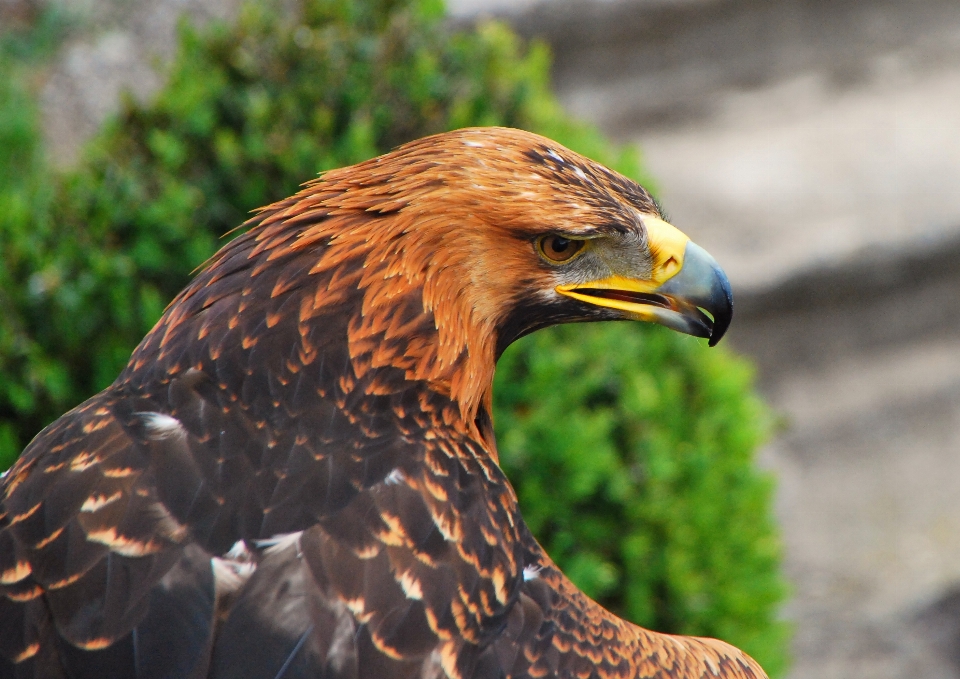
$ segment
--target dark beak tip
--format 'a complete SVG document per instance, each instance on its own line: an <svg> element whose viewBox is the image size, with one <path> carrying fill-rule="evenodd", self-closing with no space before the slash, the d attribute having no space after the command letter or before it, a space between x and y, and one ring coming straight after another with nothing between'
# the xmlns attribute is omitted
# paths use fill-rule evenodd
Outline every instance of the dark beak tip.
<svg viewBox="0 0 960 679"><path fill-rule="evenodd" d="M733 315L733 299L728 280L723 276L723 290L725 299L725 303L722 308L722 313L715 314L713 326L708 344L709 348L716 346L726 333L731 323Z"/></svg>

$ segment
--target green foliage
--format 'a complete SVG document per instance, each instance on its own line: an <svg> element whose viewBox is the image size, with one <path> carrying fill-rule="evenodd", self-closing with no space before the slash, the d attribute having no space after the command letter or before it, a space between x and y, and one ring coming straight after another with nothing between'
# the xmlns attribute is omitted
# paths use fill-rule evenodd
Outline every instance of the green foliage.
<svg viewBox="0 0 960 679"><path fill-rule="evenodd" d="M33 31L0 33L0 469L6 468L26 441L25 433L32 435L42 422L30 416L41 411L45 421L55 408L74 401L65 367L37 341L33 334L36 324L25 313L29 304L31 285L39 282L40 278L29 280L29 272L41 271L49 253L38 234L49 231L50 206L53 194L40 147L37 110L28 88L30 67L48 55L56 36L61 34L62 24L59 15L47 13Z"/></svg>
<svg viewBox="0 0 960 679"><path fill-rule="evenodd" d="M146 107L130 101L88 149L82 164L65 176L54 176L42 165L35 109L12 79L0 78L0 258L0 465L5 466L43 425L114 379L132 349L188 278L250 210L288 195L319 171L359 161L417 136L470 125L506 125L534 130L639 179L636 152L615 152L596 130L569 121L549 91L549 53L541 43L524 46L504 24L490 22L454 35L443 29L438 0L307 0L296 19L269 2L249 3L234 25L215 24L199 32L185 24L167 87ZM691 339L634 324L558 328L535 334L509 350L499 365L496 414L504 464L518 488L525 517L551 554L587 592L639 623L669 631L716 635L742 646L776 674L785 666L785 629L775 618L784 591L777 568L779 547L770 516L770 483L752 467L752 453L766 432L766 416L751 392L749 370L736 358Z"/></svg>

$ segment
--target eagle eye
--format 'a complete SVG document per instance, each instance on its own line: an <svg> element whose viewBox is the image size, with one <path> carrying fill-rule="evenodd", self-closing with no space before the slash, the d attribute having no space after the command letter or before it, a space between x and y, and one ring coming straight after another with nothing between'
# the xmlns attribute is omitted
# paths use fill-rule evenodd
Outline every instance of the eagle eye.
<svg viewBox="0 0 960 679"><path fill-rule="evenodd" d="M549 262L553 264L558 264L565 263L573 259L584 247L585 241L571 239L555 234L549 234L538 239L538 249L541 255Z"/></svg>

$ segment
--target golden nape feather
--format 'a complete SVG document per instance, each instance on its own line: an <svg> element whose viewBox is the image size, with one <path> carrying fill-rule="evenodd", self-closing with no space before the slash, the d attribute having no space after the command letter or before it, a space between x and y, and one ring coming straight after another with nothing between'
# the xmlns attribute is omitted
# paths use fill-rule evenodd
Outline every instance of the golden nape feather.
<svg viewBox="0 0 960 679"><path fill-rule="evenodd" d="M0 677L177 677L447 679L510 677L648 678L765 677L755 661L721 641L661 635L620 620L587 598L554 565L525 527L514 491L500 469L490 415L495 360L510 342L541 327L564 322L627 319L651 321L717 342L731 321L732 299L726 277L710 256L664 220L643 188L547 139L514 129L464 129L419 140L371 161L326 173L294 196L259 211L242 234L216 254L139 345L116 382L42 431L2 480L0 527Z"/></svg>

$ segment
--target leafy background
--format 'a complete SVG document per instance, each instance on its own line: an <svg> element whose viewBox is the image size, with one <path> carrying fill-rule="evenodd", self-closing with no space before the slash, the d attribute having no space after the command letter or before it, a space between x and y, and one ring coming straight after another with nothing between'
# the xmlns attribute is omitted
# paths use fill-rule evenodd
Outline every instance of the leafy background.
<svg viewBox="0 0 960 679"><path fill-rule="evenodd" d="M236 22L195 29L184 23L166 87L146 106L128 101L89 146L77 167L54 173L45 162L31 82L35 64L48 56L69 23L54 11L44 13L32 31L3 35L0 53L0 466L7 467L33 435L58 415L109 384L175 293L251 209L288 195L319 171L353 163L419 136L470 125L505 125L537 131L647 184L634 148L615 149L594 129L567 118L549 90L550 53L542 43L525 44L503 23L482 22L470 30L452 32L443 26L443 5L433 0L305 0L294 14L273 2L248 3ZM495 416L504 467L518 489L525 518L551 555L589 595L634 622L664 631L720 637L746 649L775 677L786 671L789 628L777 616L786 591L779 569L781 547L772 517L772 481L754 467L753 456L769 430L769 417L753 391L751 367L722 348L709 350L698 340L641 324L606 324L556 328L534 334L509 349L498 366Z"/></svg>

